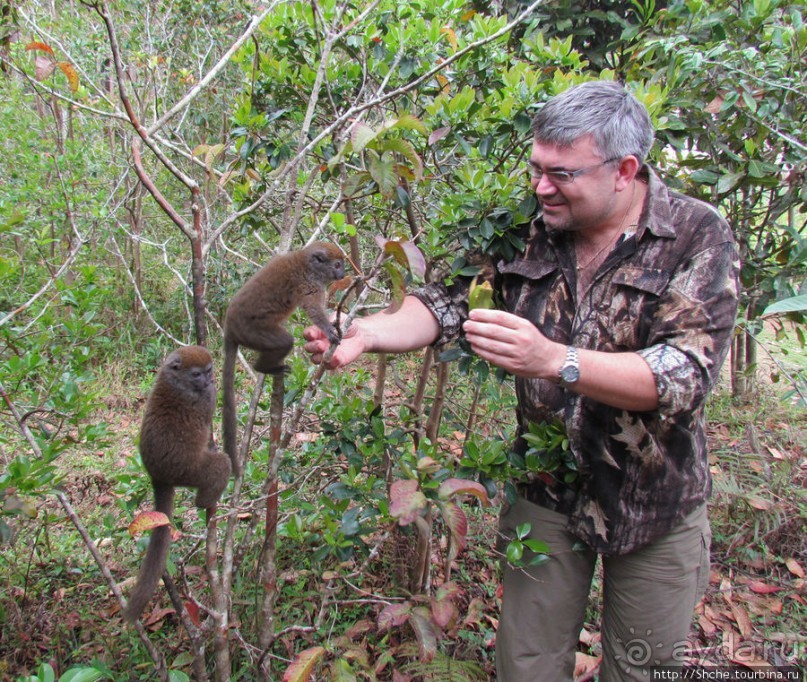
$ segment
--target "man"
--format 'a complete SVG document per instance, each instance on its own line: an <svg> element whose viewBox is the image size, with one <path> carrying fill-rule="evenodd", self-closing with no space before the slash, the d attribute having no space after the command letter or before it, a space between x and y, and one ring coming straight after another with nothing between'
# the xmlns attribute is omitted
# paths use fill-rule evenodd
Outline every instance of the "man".
<svg viewBox="0 0 807 682"><path fill-rule="evenodd" d="M531 537L545 541L552 550L550 561L528 570L505 566L502 615L497 636L498 682L570 681L597 555L603 561L602 681L647 679L650 666L680 663L694 608L708 581L710 532L705 507L710 488L704 429L704 403L728 351L736 314L738 261L730 227L711 206L668 190L644 161L653 141L652 125L644 107L618 83L602 81L577 85L549 101L534 118L530 172L542 213L530 226L523 257L495 264L494 284L505 309L467 311L464 286L429 285L408 296L399 310L356 320L328 365L340 368L365 352L403 352L452 340L462 332L477 355L515 375L519 434L532 424L563 418L579 475L568 485L561 474L519 484L519 500L502 512L500 528L507 537L518 524L531 523ZM316 329L308 329L306 348L319 363L328 344ZM525 442L518 437L514 449L525 452Z"/></svg>

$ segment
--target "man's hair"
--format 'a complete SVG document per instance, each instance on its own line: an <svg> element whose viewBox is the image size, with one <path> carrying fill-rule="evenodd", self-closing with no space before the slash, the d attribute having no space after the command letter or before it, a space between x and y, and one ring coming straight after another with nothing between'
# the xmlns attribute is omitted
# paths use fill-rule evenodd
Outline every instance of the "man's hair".
<svg viewBox="0 0 807 682"><path fill-rule="evenodd" d="M619 158L629 155L635 156L643 163L653 143L653 126L646 108L619 83L611 81L591 81L572 87L549 100L534 117L531 128L538 143L569 147L583 136L591 135L598 153L605 159Z"/></svg>

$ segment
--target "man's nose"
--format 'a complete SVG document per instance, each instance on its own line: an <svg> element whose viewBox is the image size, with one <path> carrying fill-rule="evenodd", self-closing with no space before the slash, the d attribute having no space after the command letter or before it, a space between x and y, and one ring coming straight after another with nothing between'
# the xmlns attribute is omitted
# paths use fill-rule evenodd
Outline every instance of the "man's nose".
<svg viewBox="0 0 807 682"><path fill-rule="evenodd" d="M557 187L551 180L547 174L543 174L540 179L532 178L531 182L533 189L537 195L541 196L542 195L546 196L554 194L557 192Z"/></svg>

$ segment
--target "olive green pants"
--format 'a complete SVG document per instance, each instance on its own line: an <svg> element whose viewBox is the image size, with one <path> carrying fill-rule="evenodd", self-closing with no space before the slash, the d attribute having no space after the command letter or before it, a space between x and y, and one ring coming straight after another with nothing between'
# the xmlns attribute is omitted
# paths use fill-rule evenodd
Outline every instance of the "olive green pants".
<svg viewBox="0 0 807 682"><path fill-rule="evenodd" d="M673 656L685 650L694 608L708 584L710 532L706 509L704 505L688 516L668 534L648 546L627 555L603 557L603 581L601 638L603 654L599 682L649 679L648 666L680 664ZM522 569L504 565L502 612L497 636L496 659L498 682L563 682L572 680L578 639L584 620L597 554L588 548L579 550L580 540L566 531L566 517L520 498L501 514L500 525L504 545L512 538L514 528L523 523L531 523L530 537L546 542L552 550L550 561L537 567Z"/></svg>

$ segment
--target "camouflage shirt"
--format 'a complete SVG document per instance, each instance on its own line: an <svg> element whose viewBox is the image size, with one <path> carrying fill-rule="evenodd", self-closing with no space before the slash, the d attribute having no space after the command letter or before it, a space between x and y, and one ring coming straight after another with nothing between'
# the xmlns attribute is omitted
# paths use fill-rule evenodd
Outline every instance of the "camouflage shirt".
<svg viewBox="0 0 807 682"><path fill-rule="evenodd" d="M599 553L620 554L634 551L671 530L681 519L707 500L711 486L707 459L704 417L704 400L716 381L730 345L737 311L739 262L731 228L712 206L669 190L651 168L645 167L640 176L648 185L647 197L636 232L624 236L599 268L587 293L578 301L572 233L546 230L539 216L529 227L524 255L510 261L491 262L493 282L503 308L532 321L549 339L585 349L613 352L635 351L645 359L655 378L659 399L657 411L635 412L614 408L542 379L516 378L518 432L523 434L530 424L563 419L578 472L577 480L567 485L560 476L536 476L518 487L521 495L534 502L569 516L568 529ZM442 329L437 346L458 339L467 311L467 281L450 285L431 284L412 293L431 309ZM519 434L513 448L523 453L527 445Z"/></svg>

